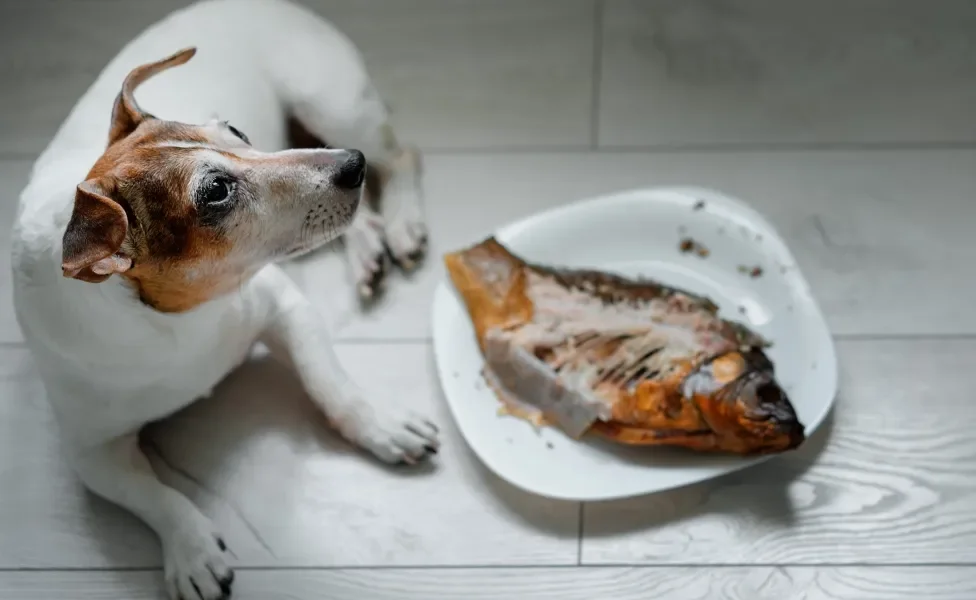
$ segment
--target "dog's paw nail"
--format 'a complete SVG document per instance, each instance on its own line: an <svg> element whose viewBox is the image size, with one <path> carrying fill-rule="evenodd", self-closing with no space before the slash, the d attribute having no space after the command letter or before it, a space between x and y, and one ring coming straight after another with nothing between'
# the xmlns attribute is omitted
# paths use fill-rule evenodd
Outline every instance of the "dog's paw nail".
<svg viewBox="0 0 976 600"><path fill-rule="evenodd" d="M436 447L429 445L425 445L424 448L428 453L432 454L436 454L438 453L438 449Z"/></svg>
<svg viewBox="0 0 976 600"><path fill-rule="evenodd" d="M232 589L232 585L234 580L234 573L232 570L228 575L222 578L218 579L218 583L220 587L222 593L227 597L229 597Z"/></svg>

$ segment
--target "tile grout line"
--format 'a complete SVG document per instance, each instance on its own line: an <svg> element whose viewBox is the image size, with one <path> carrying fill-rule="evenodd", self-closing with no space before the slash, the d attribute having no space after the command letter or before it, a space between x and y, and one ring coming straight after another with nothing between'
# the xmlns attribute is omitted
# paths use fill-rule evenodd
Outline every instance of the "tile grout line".
<svg viewBox="0 0 976 600"><path fill-rule="evenodd" d="M570 564L509 564L487 565L401 565L379 566L375 565L321 566L232 566L236 572L297 572L374 571L446 571L531 570L550 570L583 569L591 570L627 568L632 569L741 569L756 568L832 569L851 568L897 568L902 569L957 568L967 569L976 568L976 562L877 563L773 563L607 563L582 565ZM163 567L0 567L0 573L87 573L140 572L151 573L160 572Z"/></svg>
<svg viewBox="0 0 976 600"><path fill-rule="evenodd" d="M582 566L584 533L585 529L584 524L586 502L579 502L578 523L578 542L576 566Z"/></svg>
<svg viewBox="0 0 976 600"><path fill-rule="evenodd" d="M594 0L593 61L591 77L591 112L590 149L596 151L599 147L600 110L600 100L602 85L603 39L605 0Z"/></svg>
<svg viewBox="0 0 976 600"><path fill-rule="evenodd" d="M867 151L874 152L976 150L976 141L946 141L925 142L897 141L893 142L819 142L767 143L751 142L731 143L615 146L611 145L593 147L592 143L559 145L532 145L508 147L472 146L419 148L425 156L484 155L503 155L540 153L557 154L579 154L584 153L607 154L686 154L695 153L712 154L735 153L795 152ZM39 152L0 152L0 161L13 161L34 162L39 156Z"/></svg>

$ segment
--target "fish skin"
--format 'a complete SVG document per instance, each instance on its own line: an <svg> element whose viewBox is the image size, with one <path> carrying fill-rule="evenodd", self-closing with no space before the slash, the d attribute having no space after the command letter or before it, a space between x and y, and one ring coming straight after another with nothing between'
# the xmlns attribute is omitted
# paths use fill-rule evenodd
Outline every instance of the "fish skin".
<svg viewBox="0 0 976 600"><path fill-rule="evenodd" d="M541 410L547 421L575 438L591 433L627 445L676 446L704 452L723 452L745 455L774 453L795 449L805 441L805 432L785 391L776 383L774 365L763 351L770 343L744 325L718 317L718 307L707 298L649 280L631 279L591 269L566 269L530 263L512 253L492 236L477 244L443 255L447 271L467 310L500 401L508 395Z"/></svg>

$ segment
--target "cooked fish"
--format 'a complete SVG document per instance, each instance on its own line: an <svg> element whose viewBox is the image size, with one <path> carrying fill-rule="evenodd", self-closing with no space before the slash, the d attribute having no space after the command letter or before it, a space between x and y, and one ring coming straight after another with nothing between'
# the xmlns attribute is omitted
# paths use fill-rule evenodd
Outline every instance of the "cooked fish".
<svg viewBox="0 0 976 600"><path fill-rule="evenodd" d="M492 237L468 248L444 256L447 271L470 316L485 363L484 375L509 413L534 421L557 426L575 439L592 432L624 444L678 446L696 450L751 454L794 450L806 437L789 398L774 378L774 366L764 351L769 343L744 325L719 318L717 307L708 299L652 281L630 279L599 271L557 268L527 263Z"/></svg>

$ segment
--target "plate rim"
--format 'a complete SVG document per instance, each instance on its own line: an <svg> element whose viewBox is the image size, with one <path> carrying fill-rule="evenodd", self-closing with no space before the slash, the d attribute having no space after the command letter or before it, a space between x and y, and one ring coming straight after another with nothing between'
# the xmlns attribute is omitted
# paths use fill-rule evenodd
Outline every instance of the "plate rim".
<svg viewBox="0 0 976 600"><path fill-rule="evenodd" d="M777 245L772 252L788 260L791 283L803 293L811 311L807 319L814 320L816 332L829 357L829 363L819 374L829 379L829 398L817 415L806 423L807 440L819 431L836 404L839 388L839 362L834 341L827 322L808 282L785 241L774 226L754 208L738 198L712 188L697 186L656 186L621 190L578 199L533 213L498 227L491 234L504 243L525 229L530 229L537 223L596 204L616 204L632 201L660 201L661 196L670 196L676 200L683 200L690 208L703 199L712 207L719 206L728 217L738 213L740 221L746 215L746 220L759 225L772 235L766 240ZM431 304L431 345L441 393L455 424L466 444L484 465L499 478L520 489L539 496L557 500L584 502L607 501L652 495L714 480L782 456L778 454L749 457L715 475L650 490L597 495L565 494L546 491L506 474L490 455L473 442L461 423L455 405L448 397L446 368L438 330L438 308L455 296L446 271L438 281Z"/></svg>

